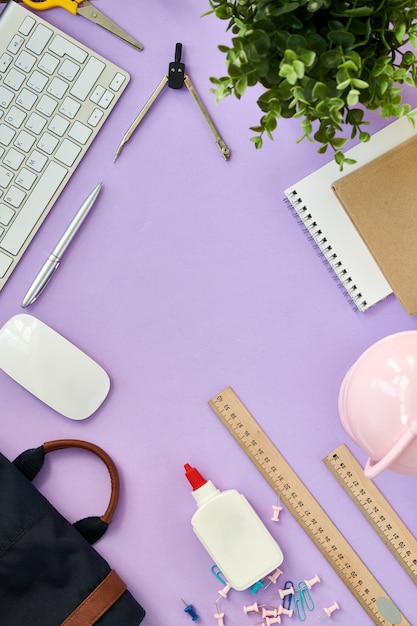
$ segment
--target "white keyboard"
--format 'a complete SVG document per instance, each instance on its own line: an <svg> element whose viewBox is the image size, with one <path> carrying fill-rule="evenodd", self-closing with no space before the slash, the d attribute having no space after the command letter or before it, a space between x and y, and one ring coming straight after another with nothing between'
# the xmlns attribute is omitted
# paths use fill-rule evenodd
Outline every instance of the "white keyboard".
<svg viewBox="0 0 417 626"><path fill-rule="evenodd" d="M0 15L0 291L15 267L129 82L129 74L15 2L10 2Z"/></svg>

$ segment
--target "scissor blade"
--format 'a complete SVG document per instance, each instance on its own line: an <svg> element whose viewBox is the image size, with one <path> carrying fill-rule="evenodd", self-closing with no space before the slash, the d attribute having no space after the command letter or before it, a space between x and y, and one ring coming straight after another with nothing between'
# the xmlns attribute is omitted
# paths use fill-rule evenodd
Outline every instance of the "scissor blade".
<svg viewBox="0 0 417 626"><path fill-rule="evenodd" d="M85 17L91 21L97 24L106 30L138 50L143 50L143 45L129 34L112 20L106 16L92 5L88 0L84 0L78 7L77 13Z"/></svg>

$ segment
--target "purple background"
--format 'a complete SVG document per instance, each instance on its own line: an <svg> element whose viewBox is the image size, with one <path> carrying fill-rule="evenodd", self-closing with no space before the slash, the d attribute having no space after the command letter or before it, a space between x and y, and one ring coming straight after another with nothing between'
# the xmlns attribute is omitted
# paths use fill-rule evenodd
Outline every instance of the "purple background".
<svg viewBox="0 0 417 626"><path fill-rule="evenodd" d="M182 469L185 462L196 466L221 489L236 488L245 494L278 541L284 553L284 578L297 581L319 574L323 582L312 589L316 608L304 623L314 624L323 607L338 601L342 610L333 615L333 624L367 626L373 623L286 509L276 525L270 519L276 496L210 409L207 401L230 384L412 624L417 623L414 585L328 471L321 459L345 441L362 465L367 459L340 426L337 408L338 391L345 372L368 345L389 334L417 327L392 296L365 313L354 312L283 202L283 190L330 159L316 154L317 145L295 142L302 133L298 121L281 121L273 142L266 140L261 152L254 149L249 128L260 120L255 87L240 102L231 97L216 105L208 76L224 74L224 58L216 45L229 42L225 24L212 16L200 17L210 8L207 0L96 0L97 6L144 42L145 50L140 54L88 21L54 8L43 17L131 72L130 85L0 296L0 325L21 311L20 302L36 271L89 191L100 181L105 185L97 204L44 294L28 311L61 333L104 367L112 378L111 394L95 415L82 422L73 422L52 411L3 374L0 378L2 452L11 459L23 450L57 438L85 438L105 448L117 462L122 484L120 505L111 528L97 546L147 610L144 626L190 623L181 598L194 605L204 626L216 623L214 602L221 585L210 572L212 561L193 534L189 521L196 507ZM53 455L36 484L70 521L105 510L108 494L107 474L98 461L80 450ZM182 42L185 67L233 155L226 163L214 144L212 135L187 90L164 90L115 164L112 159L121 137L166 72L178 41ZM415 508L416 478L386 472L375 482L415 535L417 531ZM242 605L254 602L253 594L232 592L222 606L227 626L245 626L256 621L243 615ZM374 114L371 128L373 132L387 123ZM408 90L406 98L416 106L417 94Z"/></svg>

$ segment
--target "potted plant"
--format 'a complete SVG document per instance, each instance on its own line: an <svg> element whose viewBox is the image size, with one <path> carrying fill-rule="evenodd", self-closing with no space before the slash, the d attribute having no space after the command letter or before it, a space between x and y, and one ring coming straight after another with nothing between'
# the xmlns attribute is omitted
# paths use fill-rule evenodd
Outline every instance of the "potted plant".
<svg viewBox="0 0 417 626"><path fill-rule="evenodd" d="M364 128L366 124L366 110L379 110L381 115L387 118L407 115L413 123L411 105L403 103L402 85L417 85L417 59L411 48L417 47L417 2L398 0L279 0L209 0L210 13L227 22L232 35L230 45L220 45L220 49L226 56L227 75L219 78L211 77L217 101L233 93L239 100L248 88L259 83L264 89L258 100L262 115L258 125L250 128L257 134L251 138L257 149L262 148L264 134L272 139L279 119L300 118L302 130L300 141L305 138L319 144L318 152L323 153L329 148L333 149L335 159L342 170L344 163L351 162L342 151L348 140L358 136L360 141L369 141L370 135Z"/></svg>

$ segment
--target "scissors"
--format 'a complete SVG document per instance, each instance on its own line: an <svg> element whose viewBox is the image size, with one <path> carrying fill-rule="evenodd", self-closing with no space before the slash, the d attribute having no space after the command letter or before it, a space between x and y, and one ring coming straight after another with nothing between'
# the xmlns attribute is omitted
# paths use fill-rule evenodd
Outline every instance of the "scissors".
<svg viewBox="0 0 417 626"><path fill-rule="evenodd" d="M143 50L143 45L135 39L113 21L96 8L87 0L22 0L25 5L36 11L41 11L56 7L62 8L75 15L79 14L85 17L91 21L97 24L131 46L138 50Z"/></svg>

